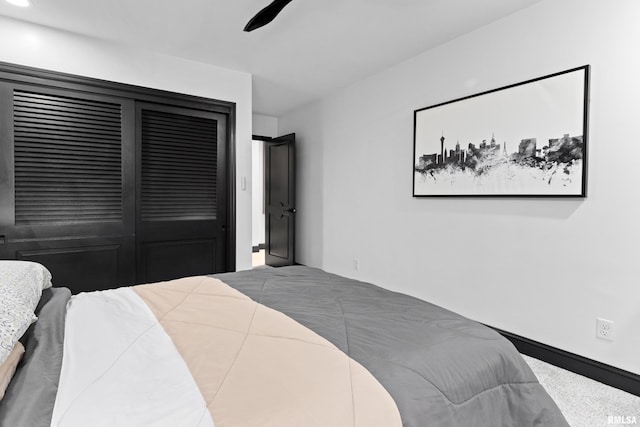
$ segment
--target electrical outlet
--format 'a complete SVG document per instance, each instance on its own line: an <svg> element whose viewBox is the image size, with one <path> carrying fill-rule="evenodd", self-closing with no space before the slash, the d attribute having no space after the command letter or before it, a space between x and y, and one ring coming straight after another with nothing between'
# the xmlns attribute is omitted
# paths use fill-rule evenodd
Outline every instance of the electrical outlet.
<svg viewBox="0 0 640 427"><path fill-rule="evenodd" d="M358 271L360 266L360 262L359 259L354 259L353 262L353 266L354 270Z"/></svg>
<svg viewBox="0 0 640 427"><path fill-rule="evenodd" d="M596 337L605 340L610 341L614 341L614 327L613 329L614 322L612 321L601 318L596 318Z"/></svg>

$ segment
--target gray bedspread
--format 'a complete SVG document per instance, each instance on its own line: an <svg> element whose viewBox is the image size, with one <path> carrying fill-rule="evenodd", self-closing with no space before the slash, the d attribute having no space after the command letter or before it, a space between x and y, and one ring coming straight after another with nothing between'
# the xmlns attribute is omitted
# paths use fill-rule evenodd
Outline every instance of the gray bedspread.
<svg viewBox="0 0 640 427"><path fill-rule="evenodd" d="M568 426L563 416L512 344L491 329L432 304L368 284L302 266L269 268L215 275L226 283L266 306L281 311L330 341L370 371L387 390L396 402L405 427L442 426L452 427L537 426ZM66 307L70 294L67 289L45 290L37 312L40 319L26 332L23 342L26 348L25 356L0 405L0 427L49 427L61 365Z"/></svg>
<svg viewBox="0 0 640 427"><path fill-rule="evenodd" d="M370 371L395 399L405 427L442 426L459 427L466 426L490 427L497 426L568 426L567 422L513 345L493 330L440 307L415 298L304 266L267 268L235 273L213 275L258 302L286 314L330 341Z"/></svg>
<svg viewBox="0 0 640 427"><path fill-rule="evenodd" d="M21 340L25 348L25 353L0 405L0 427L49 427L53 410L58 385L63 353L64 326L66 311L66 305L71 295L70 291L65 288L50 288L43 291L42 297L36 311L39 320L31 325Z"/></svg>

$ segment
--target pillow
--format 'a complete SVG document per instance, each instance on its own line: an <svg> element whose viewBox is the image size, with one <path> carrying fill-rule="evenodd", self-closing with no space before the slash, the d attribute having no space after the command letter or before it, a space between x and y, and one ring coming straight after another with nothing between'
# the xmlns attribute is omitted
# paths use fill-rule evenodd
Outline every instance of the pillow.
<svg viewBox="0 0 640 427"><path fill-rule="evenodd" d="M0 367L0 401L4 396L5 392L12 378L15 373L17 366L21 359L25 351L24 346L18 341L7 359Z"/></svg>
<svg viewBox="0 0 640 427"><path fill-rule="evenodd" d="M51 273L43 266L34 262L22 261L0 261L0 365L5 362L14 348L15 344L22 336L30 325L37 319L34 313L41 296L42 290L51 286Z"/></svg>

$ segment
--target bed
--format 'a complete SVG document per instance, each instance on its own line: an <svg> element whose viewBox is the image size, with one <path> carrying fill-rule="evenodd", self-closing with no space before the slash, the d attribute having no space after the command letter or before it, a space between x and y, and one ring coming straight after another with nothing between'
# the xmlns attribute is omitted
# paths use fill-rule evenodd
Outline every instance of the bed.
<svg viewBox="0 0 640 427"><path fill-rule="evenodd" d="M50 287L43 272L36 281L45 278L34 313L38 318L19 339L25 350L0 404L0 425L14 427L137 426L268 427L309 426L408 427L431 426L568 426L566 420L512 344L491 329L422 300L304 266L291 266L185 278L166 282L74 295L64 288ZM44 268L28 262L30 268Z"/></svg>

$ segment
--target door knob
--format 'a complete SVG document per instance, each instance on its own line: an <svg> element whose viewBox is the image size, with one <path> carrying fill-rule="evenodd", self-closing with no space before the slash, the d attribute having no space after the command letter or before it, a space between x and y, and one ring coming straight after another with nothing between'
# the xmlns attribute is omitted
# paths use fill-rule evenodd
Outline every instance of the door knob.
<svg viewBox="0 0 640 427"><path fill-rule="evenodd" d="M290 214L294 214L296 213L296 209L294 208L284 209L284 206L283 208L280 216L281 220L284 216L290 216Z"/></svg>

